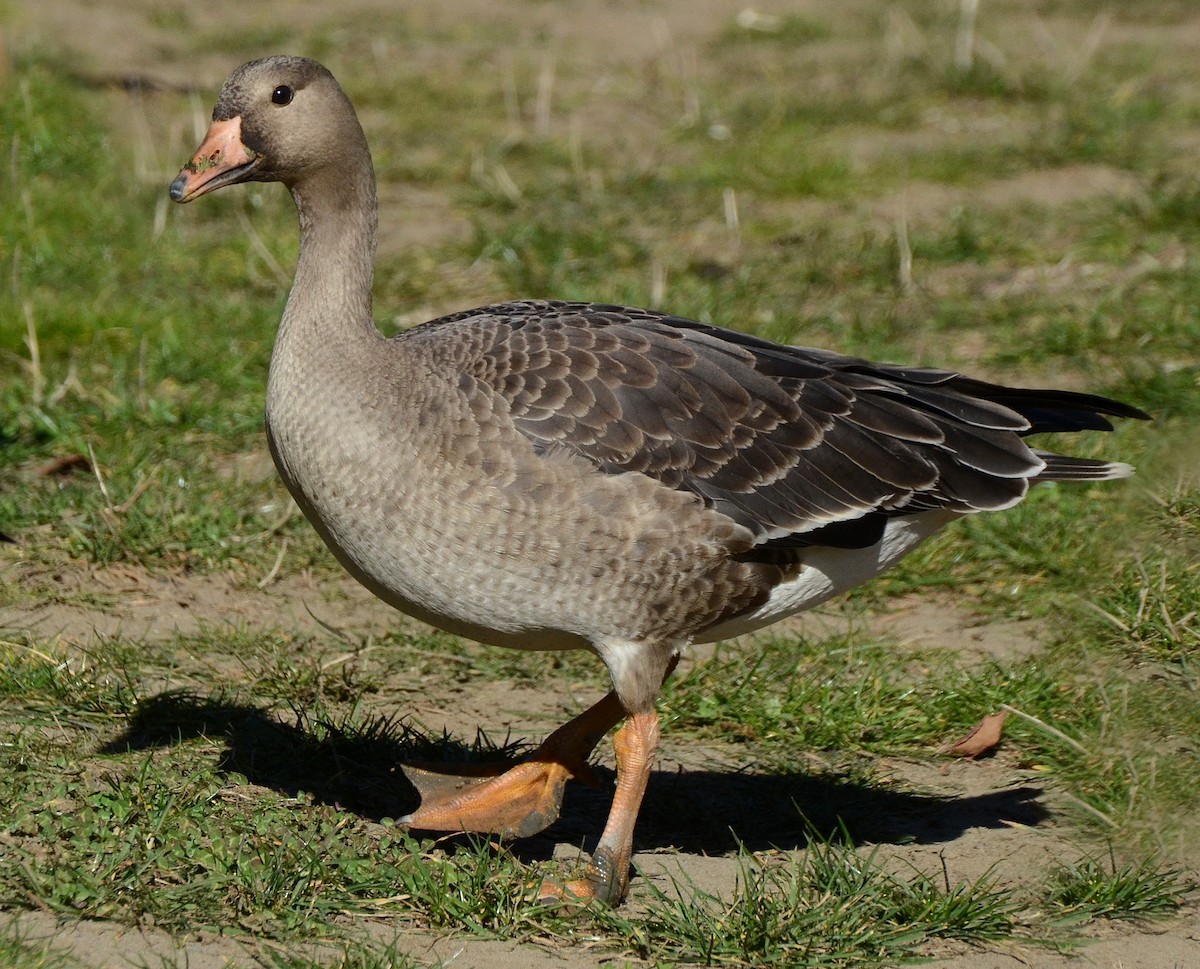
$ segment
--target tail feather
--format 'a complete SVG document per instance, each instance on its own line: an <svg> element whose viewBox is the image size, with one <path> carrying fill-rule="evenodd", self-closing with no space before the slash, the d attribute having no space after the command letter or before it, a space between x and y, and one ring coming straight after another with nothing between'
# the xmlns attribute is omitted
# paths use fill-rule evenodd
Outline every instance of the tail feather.
<svg viewBox="0 0 1200 969"><path fill-rule="evenodd" d="M1098 481L1118 479L1128 477L1134 473L1134 469L1131 465L1121 462L1112 462L1068 456L1038 450L1034 453L1045 462L1045 467L1033 480L1040 481Z"/></svg>

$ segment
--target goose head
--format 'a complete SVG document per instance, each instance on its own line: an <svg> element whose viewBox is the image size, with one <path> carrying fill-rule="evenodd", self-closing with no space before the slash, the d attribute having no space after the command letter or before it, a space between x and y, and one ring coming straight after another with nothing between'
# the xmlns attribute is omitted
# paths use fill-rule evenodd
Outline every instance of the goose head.
<svg viewBox="0 0 1200 969"><path fill-rule="evenodd" d="M245 63L226 79L213 112L211 125L200 147L169 187L170 197L177 202L186 202L227 185L248 181L280 181L292 189L309 179L344 168L347 159L369 156L364 135L351 104L330 72L312 59L289 56L276 56Z"/></svg>

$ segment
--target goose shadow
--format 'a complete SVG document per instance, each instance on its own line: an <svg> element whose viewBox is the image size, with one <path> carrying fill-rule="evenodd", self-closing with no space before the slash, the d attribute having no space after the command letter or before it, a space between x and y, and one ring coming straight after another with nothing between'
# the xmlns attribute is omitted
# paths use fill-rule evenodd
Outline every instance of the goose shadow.
<svg viewBox="0 0 1200 969"><path fill-rule="evenodd" d="M1004 828L1014 822L1032 827L1049 818L1036 786L1010 787L980 795L950 796L893 789L837 775L790 771L654 771L638 822L635 847L642 851L666 848L715 856L745 847L751 851L800 848L813 838L849 837L853 843L933 844L953 841L972 828ZM476 763L512 761L530 747L521 743L494 745L481 733L472 745L449 737L431 737L399 720L383 718L352 726L315 720L296 709L291 724L260 708L186 692L169 692L141 701L124 731L99 749L110 755L174 745L202 736L225 741L217 769L293 797L303 793L315 803L330 805L373 821L404 816L419 805L420 795L405 773L405 763ZM509 845L515 854L528 860L549 857L557 844L569 843L591 852L611 804L612 770L598 766L597 773L608 789L599 790L569 783L560 819L540 834Z"/></svg>

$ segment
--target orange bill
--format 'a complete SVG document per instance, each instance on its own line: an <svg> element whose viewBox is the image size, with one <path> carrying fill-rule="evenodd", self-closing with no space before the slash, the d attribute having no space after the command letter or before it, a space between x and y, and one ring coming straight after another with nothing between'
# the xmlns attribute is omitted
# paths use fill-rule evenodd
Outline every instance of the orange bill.
<svg viewBox="0 0 1200 969"><path fill-rule="evenodd" d="M237 116L226 120L213 121L204 140L192 158L184 167L169 188L170 197L177 202L186 202L223 186L246 179L259 163L261 155L245 146L241 134L241 117Z"/></svg>

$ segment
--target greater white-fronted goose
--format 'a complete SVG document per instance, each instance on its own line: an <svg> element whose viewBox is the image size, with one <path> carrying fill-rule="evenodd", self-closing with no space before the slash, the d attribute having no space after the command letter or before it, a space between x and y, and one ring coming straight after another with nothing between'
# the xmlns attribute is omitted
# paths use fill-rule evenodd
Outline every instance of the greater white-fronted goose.
<svg viewBox="0 0 1200 969"><path fill-rule="evenodd" d="M1129 474L1128 466L1031 450L1024 438L1042 432L1111 429L1107 416L1146 418L1137 408L1089 394L998 386L942 370L871 363L824 350L791 347L644 309L576 302L517 301L460 312L384 339L371 320L377 209L372 157L354 110L330 72L312 59L273 57L244 64L224 82L205 141L169 188L178 203L241 181L280 181L290 189L300 217L298 266L273 353L266 399L266 430L278 470L299 506L342 564L375 594L407 614L485 643L532 650L589 648L610 670L614 691L547 739L531 759L499 775L439 786L436 773L417 781L424 800L407 821L416 828L530 835L556 819L566 779L586 774L588 756L603 735L624 718L615 738L617 785L611 812L584 879L567 886L574 893L616 904L626 892L634 826L659 738L656 696L686 646L748 632L822 602L879 574L939 529L963 515L1012 507L1038 481L1104 480Z"/></svg>

